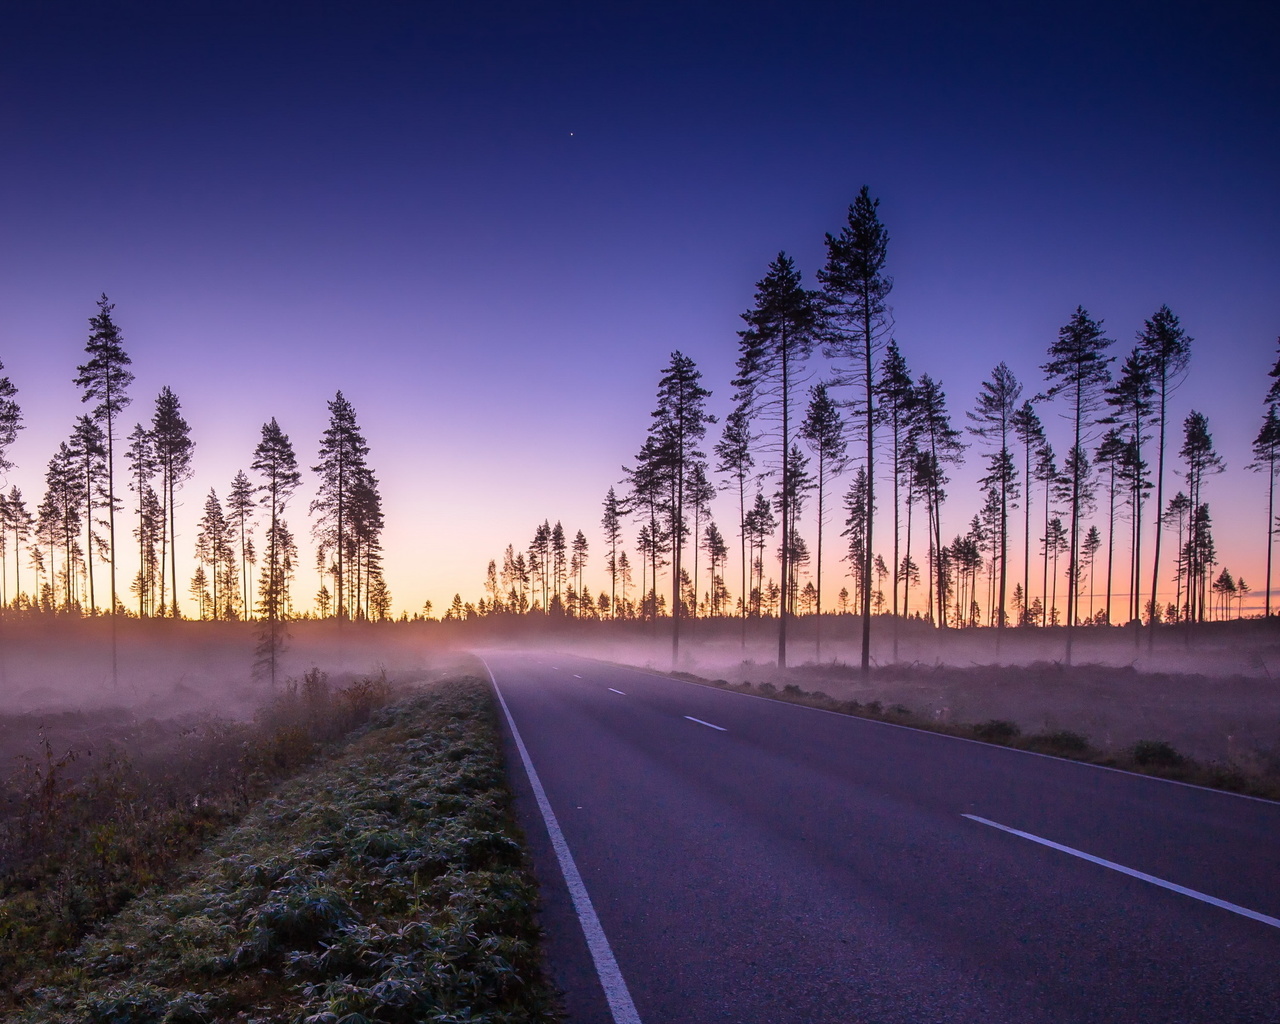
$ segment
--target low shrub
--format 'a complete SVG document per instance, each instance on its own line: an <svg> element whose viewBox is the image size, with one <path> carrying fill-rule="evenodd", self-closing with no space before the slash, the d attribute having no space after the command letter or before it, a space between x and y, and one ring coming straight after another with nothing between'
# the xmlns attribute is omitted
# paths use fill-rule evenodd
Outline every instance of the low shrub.
<svg viewBox="0 0 1280 1024"><path fill-rule="evenodd" d="M1029 749L1038 752L1061 756L1079 756L1087 754L1091 748L1086 737L1078 733L1067 730L1057 730L1035 734L1027 738L1025 746Z"/></svg>
<svg viewBox="0 0 1280 1024"><path fill-rule="evenodd" d="M1132 758L1137 765L1146 767L1169 768L1181 767L1186 763L1187 759L1167 742L1155 740L1140 740L1132 747Z"/></svg>
<svg viewBox="0 0 1280 1024"><path fill-rule="evenodd" d="M973 726L972 730L975 738L990 743L1007 744L1021 735L1021 731L1017 724L1011 721L998 719L991 719Z"/></svg>

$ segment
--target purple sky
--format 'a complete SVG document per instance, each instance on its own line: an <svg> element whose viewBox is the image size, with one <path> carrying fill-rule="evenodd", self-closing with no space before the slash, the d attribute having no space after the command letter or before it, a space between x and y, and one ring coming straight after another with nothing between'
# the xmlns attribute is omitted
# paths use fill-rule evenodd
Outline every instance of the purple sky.
<svg viewBox="0 0 1280 1024"><path fill-rule="evenodd" d="M743 312L771 257L785 248L811 279L859 186L869 184L889 231L896 337L912 369L942 379L958 425L989 370L1003 358L1033 393L1048 346L1078 303L1102 319L1122 358L1144 318L1167 301L1196 339L1192 376L1173 404L1178 424L1191 407L1206 413L1229 470L1208 485L1221 560L1261 592L1265 493L1262 477L1244 471L1280 329L1280 168L1277 16L1269 3L1077 3L1048 14L1031 4L525 4L53 3L8 12L0 44L0 355L26 414L9 480L38 502L46 463L82 408L72 383L98 293L110 295L137 373L129 422L150 417L156 391L167 383L179 394L196 438L196 475L184 495L188 543L205 493L247 466L263 420L276 416L309 467L335 389L354 403L384 489L388 580L397 610L478 595L486 563L548 516L593 542L592 590L601 585L600 500L643 441L659 373L675 348L694 357L723 414ZM960 532L978 507L976 448L945 509L947 536ZM297 594L305 603L318 584L306 555ZM305 491L289 516L304 537ZM733 516L727 498L716 510L726 536ZM1043 410L1061 453L1064 426Z"/></svg>

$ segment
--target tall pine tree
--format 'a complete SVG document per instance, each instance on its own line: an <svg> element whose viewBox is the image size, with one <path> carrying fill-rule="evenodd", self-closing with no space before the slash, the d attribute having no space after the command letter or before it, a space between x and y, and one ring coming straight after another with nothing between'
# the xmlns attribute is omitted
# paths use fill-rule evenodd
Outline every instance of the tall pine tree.
<svg viewBox="0 0 1280 1024"><path fill-rule="evenodd" d="M1041 368L1050 382L1047 397L1063 396L1068 406L1066 417L1071 424L1073 441L1066 462L1069 473L1068 586L1066 617L1067 632L1066 659L1070 664L1077 598L1079 539L1083 508L1088 482L1084 475L1089 465L1084 445L1091 440L1091 431L1096 422L1094 415L1100 404L1103 389L1110 379L1109 365L1115 358L1106 354L1113 341L1103 335L1101 322L1092 320L1082 306L1077 308L1068 323L1061 328L1057 339L1048 350L1049 359Z"/></svg>
<svg viewBox="0 0 1280 1024"><path fill-rule="evenodd" d="M820 325L820 307L816 293L804 288L793 261L783 252L769 266L766 276L757 283L754 308L741 315L747 326L741 335L738 387L742 400L740 406L753 419L764 418L769 426L762 435L780 477L781 520L782 528L779 619L778 666L785 669L787 653L787 628L792 602L786 588L793 575L789 560L795 547L790 534L793 519L789 505L795 492L791 456L794 449L793 436L800 422L799 391L805 381L805 365L815 346Z"/></svg>
<svg viewBox="0 0 1280 1024"><path fill-rule="evenodd" d="M828 355L838 361L838 383L852 387L858 395L852 406L865 434L868 508L861 588L862 639L861 666L865 677L870 671L871 578L875 495L875 428L874 375L876 355L892 324L886 300L893 282L884 272L889 235L878 218L879 199L872 200L865 185L848 211L846 224L838 236L826 235L827 261L819 276L823 291Z"/></svg>
<svg viewBox="0 0 1280 1024"><path fill-rule="evenodd" d="M340 622L349 617L347 581L347 559L355 548L352 515L353 492L361 482L369 449L357 425L355 411L339 390L329 403L330 421L322 437L319 454L320 462L311 470L321 477L317 496L310 506L311 513L320 513L315 531L322 550L332 552L336 562L336 614Z"/></svg>
<svg viewBox="0 0 1280 1024"><path fill-rule="evenodd" d="M117 505L114 486L114 448L116 420L131 401L126 392L135 377L128 368L131 362L123 347L121 333L111 316L114 306L103 293L98 301L98 314L89 320L91 331L86 347L89 360L79 368L74 383L83 389L82 402L97 402L92 411L93 419L102 426L105 442L108 533L108 545L111 570L111 609L113 616L118 606L115 566L118 560L115 536L115 513Z"/></svg>

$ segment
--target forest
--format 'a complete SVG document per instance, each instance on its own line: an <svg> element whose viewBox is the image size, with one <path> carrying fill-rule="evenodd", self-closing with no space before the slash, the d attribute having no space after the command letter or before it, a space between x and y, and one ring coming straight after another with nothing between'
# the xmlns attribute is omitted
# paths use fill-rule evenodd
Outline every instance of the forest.
<svg viewBox="0 0 1280 1024"><path fill-rule="evenodd" d="M660 375L649 430L603 499L594 594L587 573L592 541L548 518L490 562L477 600L457 594L440 619L515 617L667 621L676 655L685 622L709 619L770 620L777 628L779 666L786 664L789 621L857 615L866 669L873 619L889 616L946 628L1065 627L1068 647L1076 627L1197 623L1243 617L1250 593L1261 591L1261 615L1271 617L1275 480L1280 467L1280 351L1258 391L1261 424L1244 467L1266 479L1267 529L1256 541L1265 578L1254 586L1219 562L1213 539L1212 479L1227 468L1204 414L1178 406L1176 393L1192 367L1193 340L1168 305L1154 311L1127 352L1080 306L1046 348L1039 381L1019 381L1004 362L992 368L968 410L953 415L941 382L911 364L893 334L888 232L864 186L838 233L825 236L826 261L810 289L790 256L779 252L757 284L739 334L730 413L720 423L706 408L711 393L693 360L675 351ZM194 538L180 535L175 514L180 493L194 489L194 439L177 393L165 386L146 415L129 427L133 373L113 304L102 295L74 381L87 408L48 462L38 502L14 485L0 491L0 603L10 616L115 616L259 621L262 656L272 663L287 621L306 618L380 622L396 618L383 570L384 503L355 410L340 390L328 403L329 419L310 470L317 482L303 538L286 516L304 471L293 442L274 417L262 424L260 441L231 481L208 487ZM0 375L0 479L15 468L7 454L24 423L16 383ZM949 476L967 458L981 460L982 506L958 510L947 505ZM726 528L711 517L715 497L727 495L737 520ZM300 599L302 567L312 565L320 582L311 600ZM822 576L834 544L844 568L834 582ZM431 601L398 619L433 619Z"/></svg>

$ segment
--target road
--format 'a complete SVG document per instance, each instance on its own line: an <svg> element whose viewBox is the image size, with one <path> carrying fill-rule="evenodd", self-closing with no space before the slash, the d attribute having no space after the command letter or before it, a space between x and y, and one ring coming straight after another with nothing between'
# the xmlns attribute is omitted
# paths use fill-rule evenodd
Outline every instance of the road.
<svg viewBox="0 0 1280 1024"><path fill-rule="evenodd" d="M485 658L560 835L599 925L596 935L575 904L535 791L508 726L508 761L542 890L549 957L571 1021L661 1024L873 1022L1276 1022L1280 1008L1280 805L736 694L566 655L493 653Z"/></svg>

